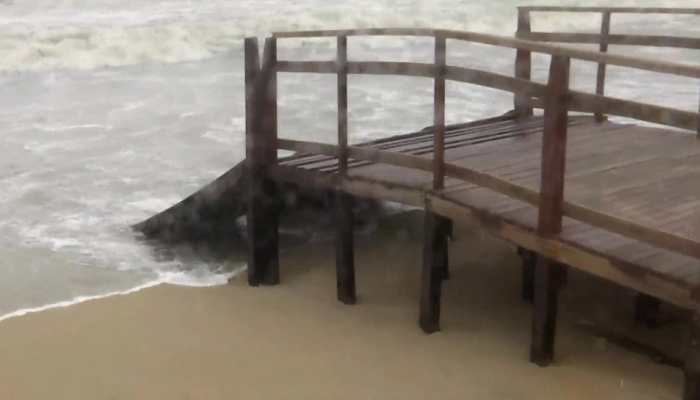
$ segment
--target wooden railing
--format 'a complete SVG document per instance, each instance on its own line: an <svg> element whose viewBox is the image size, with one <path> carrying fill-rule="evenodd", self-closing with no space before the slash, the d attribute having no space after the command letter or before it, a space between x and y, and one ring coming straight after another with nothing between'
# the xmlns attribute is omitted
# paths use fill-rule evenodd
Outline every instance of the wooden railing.
<svg viewBox="0 0 700 400"><path fill-rule="evenodd" d="M540 208L538 230L541 235L552 236L560 233L562 217L566 216L615 233L700 259L700 243L672 233L658 231L636 223L565 201L563 197L564 187L568 111L573 108L598 111L694 131L698 129L700 114L664 107L569 90L570 59L578 59L700 79L700 67L588 51L478 33L424 29L369 29L364 30L307 31L278 33L266 39L263 66L258 72L256 39L246 39L247 117L254 120L247 125L247 144L250 166L274 169L276 149L338 157L341 177L347 172L348 158L422 170L433 174L433 195L439 196L446 176L469 182ZM517 95L540 98L545 108L540 191L536 191L479 171L444 162L445 98L445 80L463 82L508 91ZM372 148L348 145L347 98L347 74L401 75L432 78L435 84L433 159ZM280 72L325 73L336 74L338 78L338 145L277 138L276 115L276 75ZM546 85L525 79L446 64L447 40L461 40L551 55L549 78ZM432 64L403 62L357 62L347 60L347 41L349 36L425 36L435 38L435 60ZM276 43L278 39L298 37L336 37L338 45L336 61L285 61L276 59Z"/></svg>
<svg viewBox="0 0 700 400"><path fill-rule="evenodd" d="M600 52L607 53L609 45L643 46L652 47L668 47L700 50L700 38L657 35L611 34L611 22L613 14L659 14L692 15L700 16L700 9L684 8L645 8L623 7L570 7L548 6L518 7L518 21L516 37L527 40L547 42L587 44L598 44ZM597 13L601 15L601 22L600 33L545 32L531 31L531 17L533 12ZM515 76L530 80L531 68L531 62L530 51L526 49L519 49L516 56ZM606 63L599 61L596 78L596 94L601 96L605 94L606 71ZM515 99L515 108L522 115L532 115L532 102L526 96L518 95ZM595 112L596 120L600 121L605 117L600 109Z"/></svg>

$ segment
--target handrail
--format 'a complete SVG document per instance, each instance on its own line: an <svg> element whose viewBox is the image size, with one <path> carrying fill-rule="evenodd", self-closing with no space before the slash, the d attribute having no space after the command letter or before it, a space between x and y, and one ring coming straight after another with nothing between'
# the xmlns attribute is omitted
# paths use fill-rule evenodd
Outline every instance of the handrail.
<svg viewBox="0 0 700 400"><path fill-rule="evenodd" d="M611 34L611 19L613 14L618 13L651 14L700 15L700 9L684 8L648 8L626 7L577 7L555 6L526 6L518 8L518 25L516 36L520 39L554 43L598 44L600 53L607 53L609 45L641 46L679 48L700 50L700 38L662 35L616 34ZM530 21L532 12L601 13L600 33L558 32L546 32L532 31ZM516 58L516 76L529 79L531 59L528 51L520 49ZM602 96L605 92L605 81L607 64L612 64L602 60L598 62L595 93ZM521 114L529 115L533 112L531 107L523 96L516 96L514 102L516 110ZM604 117L602 112L595 111L596 120L601 121ZM700 122L696 131L700 136Z"/></svg>
<svg viewBox="0 0 700 400"><path fill-rule="evenodd" d="M267 156L270 150L285 149L339 157L340 176L344 175L348 158L383 163L432 172L433 191L440 193L445 175L475 184L538 207L540 212L538 231L545 236L559 235L563 215L598 227L693 257L700 258L700 243L678 235L653 229L604 213L566 202L563 197L568 110L583 109L598 113L605 112L687 129L696 129L700 120L700 114L570 90L568 80L571 58L598 62L696 78L700 78L700 67L588 51L478 33L428 29L389 28L376 29L288 32L278 33L266 40L263 65L253 84L246 83L251 101L246 103L257 108L250 114L254 119L247 140L251 157L258 157L264 168L274 167L276 160ZM444 86L446 80L466 82L512 92L525 97L527 101L543 104L545 109L543 138L541 187L539 192L491 175L445 162L444 157ZM435 84L434 115L435 130L432 159L364 147L348 146L346 112L347 103L346 78L348 74L383 74L416 76L434 79ZM338 145L286 140L277 138L276 119L262 123L268 111L276 115L276 76L277 72L316 72L338 74ZM447 65L445 47L447 39L464 40L516 49L527 52L540 52L551 55L549 82L545 85L518 76L514 77L472 69ZM435 38L435 60L432 64L404 62L356 62L347 60L346 37L359 35L431 36ZM279 37L338 37L338 51L335 61L288 61L276 59L276 41ZM253 58L258 47L246 46L246 60Z"/></svg>
<svg viewBox="0 0 700 400"><path fill-rule="evenodd" d="M369 29L329 30L285 32L272 33L275 38L297 38L349 36L415 36L434 37L439 36L447 39L460 40L516 49L526 50L534 52L567 57L586 61L601 62L608 64L694 78L700 78L700 67L692 65L653 60L642 58L596 52L541 43L525 40L475 32L418 28L373 28Z"/></svg>
<svg viewBox="0 0 700 400"><path fill-rule="evenodd" d="M550 6L522 6L517 8L521 10L539 12L602 12L623 13L646 14L677 14L700 15L700 9L696 8L684 8L662 7L602 7Z"/></svg>
<svg viewBox="0 0 700 400"><path fill-rule="evenodd" d="M671 108L577 91L569 90L569 94L571 98L571 107L577 111L582 111L595 113L604 110L609 114L690 130L695 130L698 124L697 120L700 114ZM447 66L445 70L445 80L468 83L514 93L528 97L542 97L545 92L545 85L527 80L500 74L461 67ZM354 74L395 75L431 78L435 76L435 65L426 63L398 62L383 62L379 61L365 62L354 62L347 62L347 74ZM336 74L336 64L332 61L277 61L277 72L312 73L319 73Z"/></svg>

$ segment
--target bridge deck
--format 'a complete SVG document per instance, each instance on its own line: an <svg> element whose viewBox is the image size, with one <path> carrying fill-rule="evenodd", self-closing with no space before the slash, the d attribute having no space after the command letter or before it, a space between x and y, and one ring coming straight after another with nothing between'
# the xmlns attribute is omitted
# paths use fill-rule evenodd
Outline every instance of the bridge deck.
<svg viewBox="0 0 700 400"><path fill-rule="evenodd" d="M565 200L662 231L670 232L700 242L700 199L697 195L697 183L700 176L700 143L694 135L667 129L629 125L606 121L598 123L589 117L570 117L567 150ZM446 132L446 162L485 172L537 191L540 186L543 118L537 117L516 120L508 117L498 117L477 122L450 126ZM629 238L565 217L563 230L557 240L610 261L635 280L645 280L649 276L668 285L686 289L689 294L700 282L700 260ZM352 178L363 178L396 185L447 200L452 203L531 232L537 227L537 208L485 188L454 179L447 179L443 191L431 193L432 173L390 165L351 161L348 175ZM393 137L374 143L374 147L432 158L432 130L426 129L412 134ZM337 169L337 159L329 156L296 156L279 161L282 167L334 175ZM632 284L636 288L685 307L689 299ZM572 265L609 278L608 273L568 260ZM295 181L318 184L319 180L309 176ZM629 283L623 275L611 279L624 284ZM383 194L378 193L372 197L382 198Z"/></svg>

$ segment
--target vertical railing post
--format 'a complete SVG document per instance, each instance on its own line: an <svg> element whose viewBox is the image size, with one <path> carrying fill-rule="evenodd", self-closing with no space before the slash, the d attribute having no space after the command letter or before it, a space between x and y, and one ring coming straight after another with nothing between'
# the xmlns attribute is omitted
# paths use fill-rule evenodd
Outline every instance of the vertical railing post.
<svg viewBox="0 0 700 400"><path fill-rule="evenodd" d="M531 51L524 49L517 49L515 63L515 77L520 79L531 80ZM533 109L530 103L530 99L527 95L519 94L514 94L514 108L515 112L518 117L527 117L533 115ZM521 38L526 37L531 31L530 10L525 8L518 8L518 21L516 37Z"/></svg>
<svg viewBox="0 0 700 400"><path fill-rule="evenodd" d="M604 53L608 51L608 44L610 31L611 17L611 11L604 11L602 14L601 30L599 50ZM596 90L597 95L603 96L605 92L606 68L606 63L600 62L598 65L597 73ZM600 122L604 120L604 115L601 110L596 110L595 115L596 121Z"/></svg>
<svg viewBox="0 0 700 400"><path fill-rule="evenodd" d="M438 190L442 189L444 185L444 178L445 174L444 159L445 123L445 93L446 89L445 84L446 60L446 38L438 35L435 39L435 56L434 101L434 138L433 189Z"/></svg>
<svg viewBox="0 0 700 400"><path fill-rule="evenodd" d="M561 56L552 56L549 74L549 80L545 99L544 122L541 167L541 184L537 233L544 238L560 234L562 227L564 188L567 132L568 122L568 95L570 64L570 58ZM543 257L538 257L535 273L534 304L531 348L530 355L531 361L542 366L548 365L553 359L558 293L563 275L563 266Z"/></svg>
<svg viewBox="0 0 700 400"><path fill-rule="evenodd" d="M347 36L337 36L337 54L336 58L337 72L337 80L338 124L337 128L338 140L338 155L339 171L341 175L346 175L348 163L348 153L347 149L348 143L348 93L347 84L348 80L347 75Z"/></svg>
<svg viewBox="0 0 700 400"><path fill-rule="evenodd" d="M427 203L424 224L424 242L419 325L425 333L432 333L439 330L441 291L442 280L447 278L448 263L447 251L448 243L447 239L450 232L450 221L428 210ZM433 189L438 192L444 188L445 168L445 151L444 147L445 135L445 91L446 55L446 38L442 36L435 36L434 71L434 120Z"/></svg>
<svg viewBox="0 0 700 400"><path fill-rule="evenodd" d="M354 259L354 228L353 197L339 189L335 194L336 236L336 264L337 296L338 300L346 304L354 304L356 300L356 293ZM348 162L348 120L347 59L347 36L337 36L337 54L336 58L337 76L337 102L338 124L337 128L338 140L338 172L342 179L347 176Z"/></svg>
<svg viewBox="0 0 700 400"><path fill-rule="evenodd" d="M277 99L276 76L276 38L267 38L265 43L262 68L259 68L259 60L257 38L247 38L244 42L245 49L246 113L246 166L248 179L247 214L247 227L249 244L248 255L248 280L250 285L256 286L261 283L271 285L279 283L279 270L278 221L279 197L276 186L269 176L268 171L277 161Z"/></svg>
<svg viewBox="0 0 700 400"><path fill-rule="evenodd" d="M697 138L699 138L700 140L700 101L699 104L698 109L697 126Z"/></svg>
<svg viewBox="0 0 700 400"><path fill-rule="evenodd" d="M256 161L254 154L256 137L255 132L255 126L257 115L255 89L257 76L260 71L259 48L257 38L248 37L244 39L244 51L245 63L244 68L245 90L245 103L246 125L245 135L246 143L246 160L249 166Z"/></svg>

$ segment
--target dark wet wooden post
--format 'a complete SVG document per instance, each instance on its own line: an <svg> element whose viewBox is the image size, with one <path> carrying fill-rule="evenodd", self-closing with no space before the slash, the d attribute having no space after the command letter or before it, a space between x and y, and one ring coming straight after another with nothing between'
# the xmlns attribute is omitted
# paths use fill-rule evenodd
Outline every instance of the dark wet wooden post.
<svg viewBox="0 0 700 400"><path fill-rule="evenodd" d="M634 318L637 322L645 325L648 327L652 328L658 325L660 313L661 301L657 298L644 293L639 293L635 296L634 313Z"/></svg>
<svg viewBox="0 0 700 400"><path fill-rule="evenodd" d="M562 225L565 169L568 115L567 104L569 80L570 58L561 56L552 56L545 102L541 173L541 189L537 233L545 238L561 233ZM534 304L530 360L541 366L546 366L553 360L558 294L562 277L562 266L544 257L538 257L535 273Z"/></svg>
<svg viewBox="0 0 700 400"><path fill-rule="evenodd" d="M517 49L515 63L515 77L527 80L531 80L531 51L523 49ZM518 21L516 37L522 38L531 32L530 10L523 8L518 8ZM533 115L533 110L527 95L514 94L514 109L518 117L527 117Z"/></svg>
<svg viewBox="0 0 700 400"><path fill-rule="evenodd" d="M689 325L688 335L686 344L684 366L684 389L683 400L700 400L700 310L692 310Z"/></svg>
<svg viewBox="0 0 700 400"><path fill-rule="evenodd" d="M527 249L519 247L518 249L518 253L521 258L522 264L521 291L521 296L522 300L528 303L532 303L534 298L534 284L535 268L538 258L536 253Z"/></svg>
<svg viewBox="0 0 700 400"><path fill-rule="evenodd" d="M601 31L599 49L599 51L604 53L608 51L608 46L611 18L611 11L604 11L602 14ZM602 96L604 95L605 82L606 78L606 64L602 62L598 63L596 87L596 94ZM601 122L606 118L602 112L603 111L595 111L595 117L596 121Z"/></svg>
<svg viewBox="0 0 700 400"><path fill-rule="evenodd" d="M246 116L246 158L248 178L248 194L247 227L249 244L248 257L248 280L250 285L266 284L271 285L279 283L278 210L279 205L276 186L268 177L268 168L277 162L277 110L276 87L276 39L266 38L262 68L259 65L259 54L257 38L246 38L244 42L245 52Z"/></svg>
<svg viewBox="0 0 700 400"><path fill-rule="evenodd" d="M337 294L338 300L346 304L356 304L355 270L354 265L354 236L353 199L350 195L339 190L335 193L336 233L336 260ZM348 158L348 105L347 82L347 36L337 36L337 55L336 59L337 69L338 132L338 157L339 175L343 177L347 176Z"/></svg>
<svg viewBox="0 0 700 400"><path fill-rule="evenodd" d="M439 330L441 290L442 281L445 276L445 266L440 265L446 261L447 231L445 227L445 218L428 211L426 206L424 226L424 243L419 325L425 333L432 333ZM434 132L433 189L437 191L444 187L445 168L444 163L445 105L446 41L445 37L435 36L435 59L434 98Z"/></svg>

